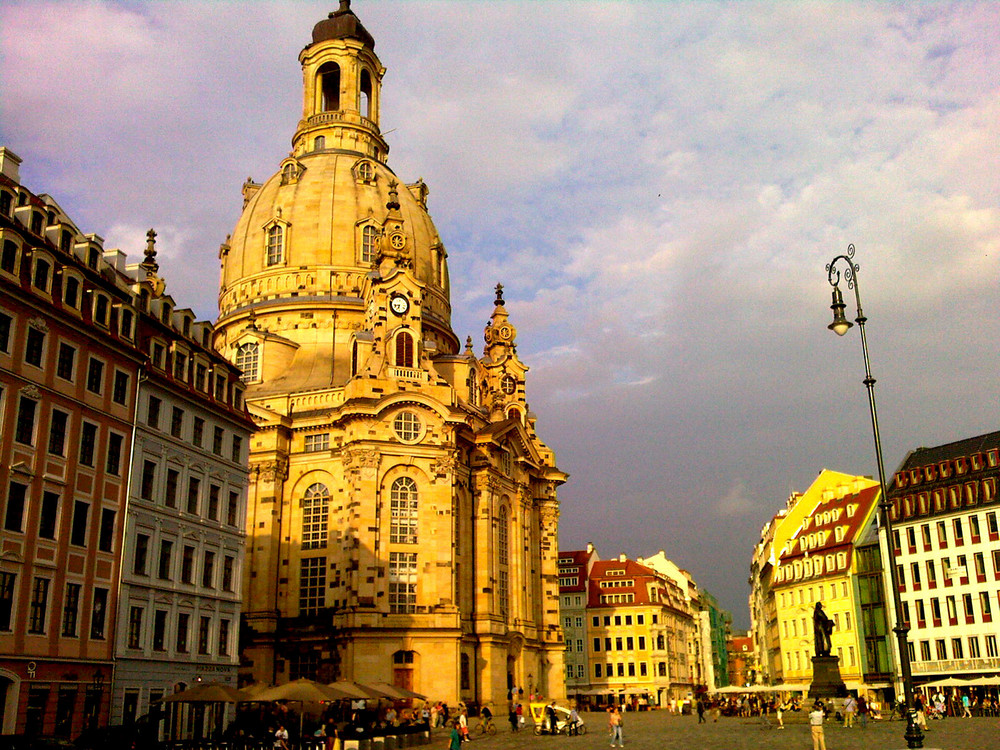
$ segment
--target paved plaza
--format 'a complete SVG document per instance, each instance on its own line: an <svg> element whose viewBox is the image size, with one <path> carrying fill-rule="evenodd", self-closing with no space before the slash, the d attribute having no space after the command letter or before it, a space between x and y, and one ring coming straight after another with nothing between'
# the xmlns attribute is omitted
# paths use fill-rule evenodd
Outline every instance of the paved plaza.
<svg viewBox="0 0 1000 750"><path fill-rule="evenodd" d="M759 720L722 717L717 721L699 725L696 716L673 716L664 711L624 713L626 750L748 750L752 748L774 748L778 750L812 750L811 736L803 714L792 714L784 730L763 727ZM602 750L609 747L606 713L589 712L581 714L588 727L588 734L576 737L534 736L531 725L515 735L504 721L497 736L474 739L469 750L557 750ZM945 750L1000 750L1000 717L969 719L952 718L931 722L923 747ZM890 750L907 748L903 735L905 725L899 721L870 722L867 729L853 728L847 729L830 720L825 728L827 750ZM447 746L447 733L436 729L432 745L440 750ZM469 724L474 727L477 720L473 719Z"/></svg>

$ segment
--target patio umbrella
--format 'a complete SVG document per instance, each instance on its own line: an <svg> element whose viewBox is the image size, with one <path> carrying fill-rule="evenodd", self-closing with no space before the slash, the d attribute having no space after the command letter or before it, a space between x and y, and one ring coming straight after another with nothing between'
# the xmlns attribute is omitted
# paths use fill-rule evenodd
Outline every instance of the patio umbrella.
<svg viewBox="0 0 1000 750"><path fill-rule="evenodd" d="M308 703L328 702L352 697L352 695L312 680L304 678L269 688L259 693L253 700L264 702L275 701L290 701Z"/></svg>
<svg viewBox="0 0 1000 750"><path fill-rule="evenodd" d="M426 696L401 687L382 682L376 682L374 683L359 683L363 687L373 690L382 694L386 697L396 700L411 699L417 699L426 700Z"/></svg>
<svg viewBox="0 0 1000 750"><path fill-rule="evenodd" d="M333 682L326 685L345 694L346 697L357 700L364 700L377 699L386 696L375 690L357 683L344 680Z"/></svg>
<svg viewBox="0 0 1000 750"><path fill-rule="evenodd" d="M966 687L970 685L970 680L964 680L952 677L926 683L920 686L925 688L932 687Z"/></svg>

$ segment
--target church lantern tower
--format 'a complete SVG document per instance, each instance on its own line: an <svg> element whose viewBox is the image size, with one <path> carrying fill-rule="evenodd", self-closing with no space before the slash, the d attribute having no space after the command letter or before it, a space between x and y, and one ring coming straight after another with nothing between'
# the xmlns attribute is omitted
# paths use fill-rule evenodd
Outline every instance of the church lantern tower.
<svg viewBox="0 0 1000 750"><path fill-rule="evenodd" d="M449 701L500 702L514 685L556 698L563 697L563 638L558 619L556 488L567 479L538 435L526 400L525 367L516 356L515 333L499 288L481 359L468 343L463 351L452 328L447 253L427 210L428 188L422 181L406 184L389 168L379 114L385 69L375 54L375 41L345 1L314 28L312 41L299 56L303 72L303 115L292 138L292 150L268 180L243 184L243 213L220 250L221 275L215 347L243 369L247 404L258 428L252 440L245 561L242 682L279 683L297 679L384 681Z"/></svg>

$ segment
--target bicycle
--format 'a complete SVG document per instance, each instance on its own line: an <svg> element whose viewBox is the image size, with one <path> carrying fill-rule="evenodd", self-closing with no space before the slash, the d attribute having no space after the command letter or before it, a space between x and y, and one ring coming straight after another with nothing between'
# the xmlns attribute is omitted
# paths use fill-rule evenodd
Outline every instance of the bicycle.
<svg viewBox="0 0 1000 750"><path fill-rule="evenodd" d="M475 726L473 731L477 736L481 736L485 735L494 736L497 734L497 728L492 718L482 719Z"/></svg>

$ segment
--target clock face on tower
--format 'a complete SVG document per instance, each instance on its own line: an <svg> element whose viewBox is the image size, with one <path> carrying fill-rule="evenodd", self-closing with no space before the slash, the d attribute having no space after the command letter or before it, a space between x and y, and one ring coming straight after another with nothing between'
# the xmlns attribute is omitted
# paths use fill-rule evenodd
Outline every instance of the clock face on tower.
<svg viewBox="0 0 1000 750"><path fill-rule="evenodd" d="M393 313L399 316L406 314L409 309L409 300L404 296L400 294L395 294L390 298L389 307Z"/></svg>

